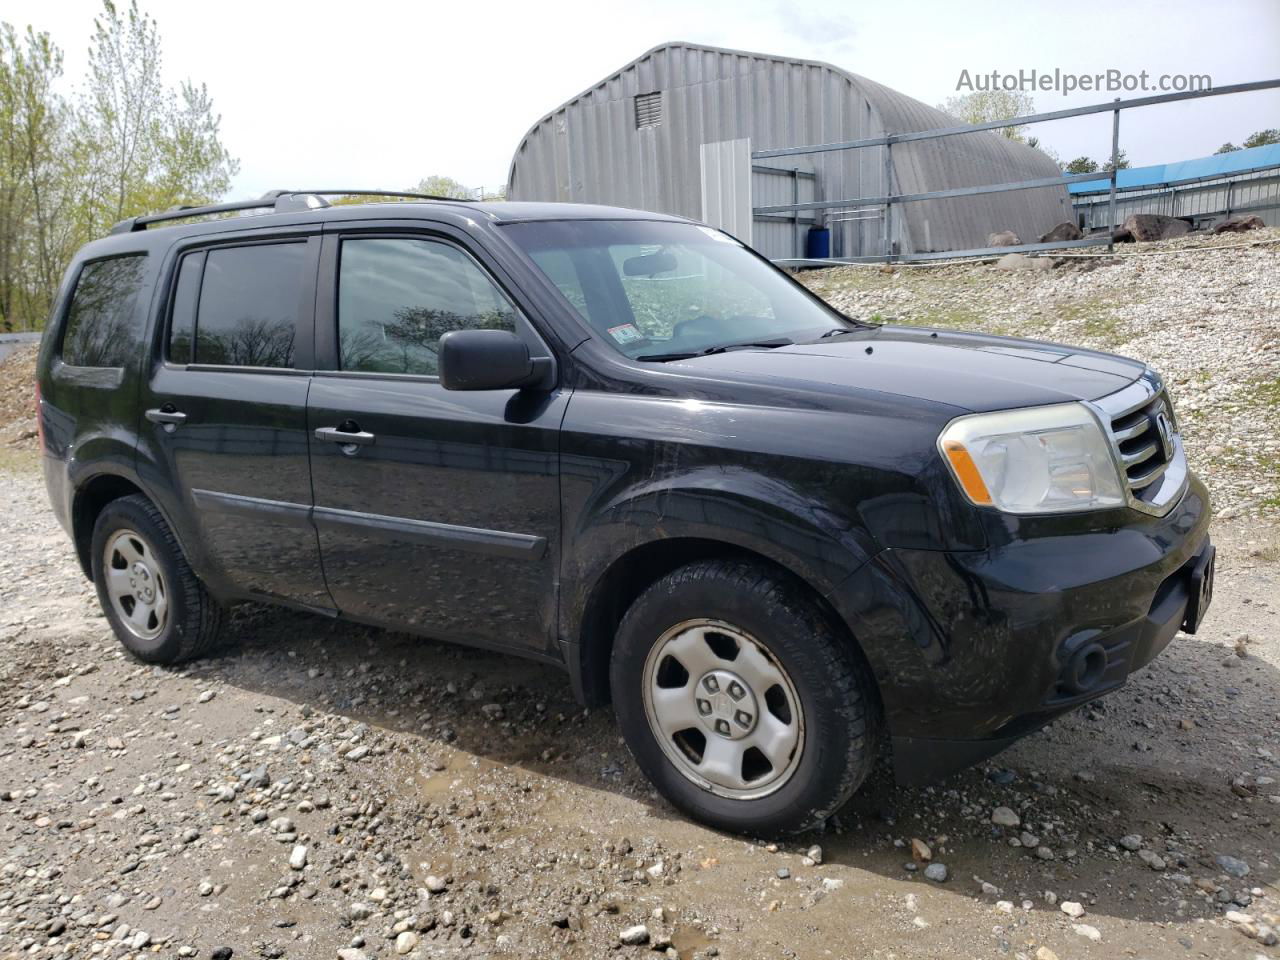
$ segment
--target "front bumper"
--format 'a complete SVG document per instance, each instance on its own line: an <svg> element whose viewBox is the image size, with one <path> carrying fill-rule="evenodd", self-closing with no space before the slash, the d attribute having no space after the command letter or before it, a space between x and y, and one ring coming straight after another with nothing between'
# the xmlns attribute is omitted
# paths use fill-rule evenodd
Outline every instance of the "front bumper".
<svg viewBox="0 0 1280 960"><path fill-rule="evenodd" d="M895 771L900 782L915 783L936 779L988 757L1070 709L1117 689L1165 648L1181 628L1194 629L1211 595L1213 549L1207 534L1210 513L1207 490L1194 478L1178 505L1164 517L1141 517L1124 526L1086 532L1013 538L987 551L887 550L857 573L834 600L847 618L876 674L894 747Z"/></svg>

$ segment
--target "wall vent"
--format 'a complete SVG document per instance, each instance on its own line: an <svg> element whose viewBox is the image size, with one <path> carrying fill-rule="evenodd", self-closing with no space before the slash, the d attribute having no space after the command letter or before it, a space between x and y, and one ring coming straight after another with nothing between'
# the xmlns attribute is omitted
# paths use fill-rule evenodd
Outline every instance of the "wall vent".
<svg viewBox="0 0 1280 960"><path fill-rule="evenodd" d="M661 125L662 119L662 91L656 91L637 95L634 99L635 105L635 125L637 129L644 127Z"/></svg>

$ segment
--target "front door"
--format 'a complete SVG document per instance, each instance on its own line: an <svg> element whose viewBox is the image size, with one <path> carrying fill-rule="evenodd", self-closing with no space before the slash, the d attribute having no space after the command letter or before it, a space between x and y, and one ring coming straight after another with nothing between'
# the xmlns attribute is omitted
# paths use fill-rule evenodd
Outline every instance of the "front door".
<svg viewBox="0 0 1280 960"><path fill-rule="evenodd" d="M236 242L179 250L170 283L162 343L148 383L144 385L139 472L173 522L194 568L220 592L262 596L320 608L333 608L323 580L315 531L310 520L311 501L306 416L319 238L302 235L265 242Z"/></svg>
<svg viewBox="0 0 1280 960"><path fill-rule="evenodd" d="M568 398L562 391L447 391L439 384L436 347L442 334L458 328L512 329L526 339L535 355L550 355L521 310L484 265L458 243L439 235L346 234L325 236L317 326L318 368L308 405L315 511L326 580L337 607L345 614L448 639L520 650L545 650L553 646L559 542L558 430Z"/></svg>

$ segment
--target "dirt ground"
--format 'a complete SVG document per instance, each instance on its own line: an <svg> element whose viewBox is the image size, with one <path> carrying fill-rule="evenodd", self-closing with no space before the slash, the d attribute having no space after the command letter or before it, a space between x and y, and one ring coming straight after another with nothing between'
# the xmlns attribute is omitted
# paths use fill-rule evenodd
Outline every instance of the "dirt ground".
<svg viewBox="0 0 1280 960"><path fill-rule="evenodd" d="M824 831L775 844L713 832L680 818L638 775L609 711L584 712L574 704L564 675L549 667L266 607L238 607L227 652L180 670L145 667L121 653L48 505L26 429L1 444L0 589L0 957L598 957L611 955L746 958L1280 958L1270 930L1280 924L1280 529L1253 514L1215 523L1220 572L1215 604L1200 636L1183 637L1118 692L1057 722L984 765L922 790L895 787L884 766ZM947 879L929 880L911 854L919 840Z"/></svg>

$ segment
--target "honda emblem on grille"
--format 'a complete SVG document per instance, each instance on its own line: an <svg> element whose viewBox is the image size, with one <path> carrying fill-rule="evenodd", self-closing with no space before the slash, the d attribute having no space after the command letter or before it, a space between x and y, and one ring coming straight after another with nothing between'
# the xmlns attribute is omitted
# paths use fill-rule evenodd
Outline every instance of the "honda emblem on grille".
<svg viewBox="0 0 1280 960"><path fill-rule="evenodd" d="M1156 414L1155 424L1162 447L1165 462L1171 461L1174 453L1174 448L1172 428L1166 413L1162 410Z"/></svg>

